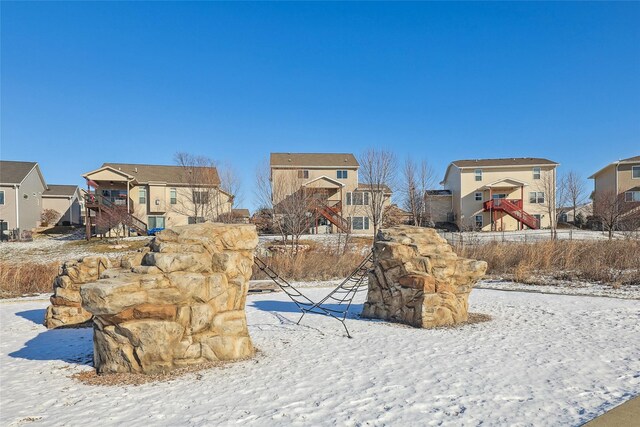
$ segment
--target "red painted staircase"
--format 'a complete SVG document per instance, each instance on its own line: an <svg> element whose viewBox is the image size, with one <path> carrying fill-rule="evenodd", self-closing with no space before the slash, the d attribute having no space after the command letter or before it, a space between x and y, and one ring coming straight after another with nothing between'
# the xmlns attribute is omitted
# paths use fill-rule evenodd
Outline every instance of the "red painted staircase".
<svg viewBox="0 0 640 427"><path fill-rule="evenodd" d="M323 201L318 199L313 201L312 208L317 214L322 216L338 228L344 232L348 232L350 229L350 224L348 220L341 216L342 204L340 201L332 205L330 205Z"/></svg>
<svg viewBox="0 0 640 427"><path fill-rule="evenodd" d="M505 212L516 220L532 229L539 229L539 223L537 218L526 212L522 208L522 200L494 199L484 202L484 210L488 211L492 210Z"/></svg>
<svg viewBox="0 0 640 427"><path fill-rule="evenodd" d="M120 206L115 204L109 199L103 196L93 193L85 194L85 205L87 209L103 213L110 216L114 216L117 218L124 218L125 225L131 228L141 235L147 235L147 225L143 221L126 211L126 206ZM90 217L87 217L87 221L90 221Z"/></svg>

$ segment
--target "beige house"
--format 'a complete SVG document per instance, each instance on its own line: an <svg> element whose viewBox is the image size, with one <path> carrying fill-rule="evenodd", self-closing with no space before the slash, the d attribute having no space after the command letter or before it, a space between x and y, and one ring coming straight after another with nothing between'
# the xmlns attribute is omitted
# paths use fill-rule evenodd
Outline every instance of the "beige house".
<svg viewBox="0 0 640 427"><path fill-rule="evenodd" d="M57 220L56 218L53 224L62 225L78 225L82 223L81 208L80 202L81 200L81 194L78 186L74 185L59 185L49 184L47 190L42 193L42 209L52 209L59 213Z"/></svg>
<svg viewBox="0 0 640 427"><path fill-rule="evenodd" d="M601 169L589 177L594 180L594 197L597 201L598 195L610 194L614 194L624 198L625 202L640 202L640 156L633 157L617 161L610 164Z"/></svg>
<svg viewBox="0 0 640 427"><path fill-rule="evenodd" d="M86 221L87 228L97 225L101 229L111 227L110 218L115 218L140 234L146 234L148 230L208 221L218 221L222 216L231 214L233 196L220 189L220 179L216 169L212 167L193 167L113 163L104 163L100 168L82 175L87 181L89 189L85 197L86 217L91 219Z"/></svg>
<svg viewBox="0 0 640 427"><path fill-rule="evenodd" d="M455 222L461 230L473 229L487 231L533 229L550 227L555 218L556 170L558 163L543 158L506 158L499 159L456 160L449 165L441 184L451 192L451 212L446 215ZM440 204L445 207L447 203L441 196Z"/></svg>
<svg viewBox="0 0 640 427"><path fill-rule="evenodd" d="M373 222L371 210L372 191L376 191L383 206L390 203L391 191L387 185L375 190L370 184L360 183L358 175L359 164L354 155L349 153L270 153L270 176L273 207L282 206L294 194L304 193L304 197L296 200L304 200L305 206L300 207L308 217L308 231L314 233L323 231L328 232L349 231L355 234L373 234Z"/></svg>
<svg viewBox="0 0 640 427"><path fill-rule="evenodd" d="M0 164L0 221L1 233L12 230L29 231L39 226L42 209L42 195L48 188L37 162L7 161L2 160Z"/></svg>

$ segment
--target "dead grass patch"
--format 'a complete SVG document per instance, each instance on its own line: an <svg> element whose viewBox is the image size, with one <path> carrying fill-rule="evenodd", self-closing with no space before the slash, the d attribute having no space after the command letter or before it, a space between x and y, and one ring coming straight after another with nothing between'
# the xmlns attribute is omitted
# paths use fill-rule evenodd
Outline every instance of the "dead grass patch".
<svg viewBox="0 0 640 427"><path fill-rule="evenodd" d="M560 240L530 243L493 242L481 245L468 246L456 249L459 255L470 258L485 260L488 264L488 274L509 276L520 282L531 281L533 275L544 275L561 280L579 280L606 283L614 286L630 285L640 285L640 240L590 241L573 241Z"/></svg>
<svg viewBox="0 0 640 427"><path fill-rule="evenodd" d="M61 263L56 262L45 264L22 263L16 264L0 261L0 298L9 298L42 293L52 292L54 279L58 274Z"/></svg>
<svg viewBox="0 0 640 427"><path fill-rule="evenodd" d="M147 245L150 239L126 241L105 240L93 239L89 241L85 240L80 240L72 241L67 244L71 247L80 248L85 251L93 253L111 253L135 251L144 247Z"/></svg>

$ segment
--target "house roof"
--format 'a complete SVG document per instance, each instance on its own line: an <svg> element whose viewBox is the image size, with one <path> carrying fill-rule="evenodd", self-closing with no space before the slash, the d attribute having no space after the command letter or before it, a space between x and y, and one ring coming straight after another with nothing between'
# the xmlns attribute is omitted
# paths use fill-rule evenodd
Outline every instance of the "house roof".
<svg viewBox="0 0 640 427"><path fill-rule="evenodd" d="M640 162L640 156L635 156L626 159L622 159L611 163L602 168L590 176L589 175L589 179L593 179L599 174L608 168L616 165L623 164L636 163Z"/></svg>
<svg viewBox="0 0 640 427"><path fill-rule="evenodd" d="M546 165L555 166L559 165L559 163L543 158L522 157L520 158L506 158L484 159L470 159L456 160L450 163L447 168L443 179L440 183L442 184L446 182L450 169L453 165L461 169L476 168L507 167L538 166L542 166Z"/></svg>
<svg viewBox="0 0 640 427"><path fill-rule="evenodd" d="M367 190L371 191L374 188L378 186L376 185L361 183L359 183L358 186L355 191L360 191ZM392 191L389 186L388 186L384 184L381 186L385 194L386 193L390 194L393 192Z"/></svg>
<svg viewBox="0 0 640 427"><path fill-rule="evenodd" d="M248 218L250 217L250 213L248 209L241 208L239 209L232 209L232 215L235 217Z"/></svg>
<svg viewBox="0 0 640 427"><path fill-rule="evenodd" d="M127 174L134 177L138 183L163 182L170 184L191 184L187 176L187 168L180 166L159 165L137 164L111 163L104 163L101 167L109 167ZM212 174L209 184L216 185L220 185L220 179L216 167L210 167ZM209 169L206 167L194 167L194 169Z"/></svg>
<svg viewBox="0 0 640 427"><path fill-rule="evenodd" d="M517 166L549 165L556 165L559 163L543 158L531 158L528 157L524 158L507 158L485 159L456 160L451 163L460 168L483 167Z"/></svg>
<svg viewBox="0 0 640 427"><path fill-rule="evenodd" d="M48 189L41 195L44 197L54 197L58 196L71 197L75 194L78 189L78 185L61 185L49 184Z"/></svg>
<svg viewBox="0 0 640 427"><path fill-rule="evenodd" d="M2 160L0 163L0 183L7 184L20 184L33 169L37 166L37 162L9 161Z"/></svg>
<svg viewBox="0 0 640 427"><path fill-rule="evenodd" d="M291 167L358 167L359 165L354 155L350 153L270 153L270 166Z"/></svg>
<svg viewBox="0 0 640 427"><path fill-rule="evenodd" d="M302 185L306 187L308 186L313 187L312 183L313 184L320 181L325 181L330 183L334 186L329 188L338 188L343 187L346 185L345 184L341 182L331 178L324 175L321 176L313 179L303 184Z"/></svg>
<svg viewBox="0 0 640 427"><path fill-rule="evenodd" d="M451 196L452 194L451 190L435 189L437 190L426 190L425 194L432 196Z"/></svg>

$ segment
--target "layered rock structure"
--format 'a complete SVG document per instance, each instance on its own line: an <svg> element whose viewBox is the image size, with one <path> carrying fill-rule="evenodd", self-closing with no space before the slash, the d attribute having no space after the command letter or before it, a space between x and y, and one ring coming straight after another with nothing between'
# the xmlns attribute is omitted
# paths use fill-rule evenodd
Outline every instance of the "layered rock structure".
<svg viewBox="0 0 640 427"><path fill-rule="evenodd" d="M94 316L94 365L99 373L133 372L152 373L167 371L179 367L211 361L240 359L253 355L254 351L248 332L244 308L253 264L253 252L258 242L254 225L238 224L212 224L208 223L177 227L163 231L151 242L149 252L123 261L121 268L107 270L98 281L82 285L80 291L83 308Z"/></svg>
<svg viewBox="0 0 640 427"><path fill-rule="evenodd" d="M469 259L459 258L445 240L439 236L435 230L409 226L398 226L380 231L374 247L374 269L370 272L367 298L363 312L364 317L383 319L423 328L457 324L468 320L468 297L474 284L485 274L487 266L486 262Z"/></svg>
<svg viewBox="0 0 640 427"><path fill-rule="evenodd" d="M61 272L55 279L53 284L54 292L50 299L51 305L47 308L45 316L44 323L47 328L52 328L81 325L91 320L92 315L81 307L80 285L87 283L93 282L99 279L100 275L113 266L108 258L100 256L92 256L86 257L78 261L66 262L62 267Z"/></svg>

